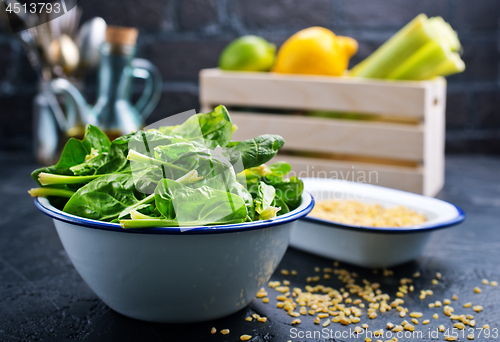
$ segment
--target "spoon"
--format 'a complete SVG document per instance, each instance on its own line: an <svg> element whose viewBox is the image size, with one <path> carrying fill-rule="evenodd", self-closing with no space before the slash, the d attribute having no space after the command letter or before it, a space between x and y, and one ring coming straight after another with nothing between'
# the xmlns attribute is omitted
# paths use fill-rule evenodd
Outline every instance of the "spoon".
<svg viewBox="0 0 500 342"><path fill-rule="evenodd" d="M105 40L107 23L101 17L96 17L83 24L77 36L76 41L81 53L81 66L90 69L96 67L99 62L99 58L100 54L99 49L101 45Z"/></svg>

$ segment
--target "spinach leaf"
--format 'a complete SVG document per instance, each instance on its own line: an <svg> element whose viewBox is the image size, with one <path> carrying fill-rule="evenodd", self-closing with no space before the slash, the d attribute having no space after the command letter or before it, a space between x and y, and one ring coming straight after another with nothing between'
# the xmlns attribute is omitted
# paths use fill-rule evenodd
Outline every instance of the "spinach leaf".
<svg viewBox="0 0 500 342"><path fill-rule="evenodd" d="M246 207L244 201L238 196L229 192L213 189L207 186L202 186L195 189L185 186L173 180L168 179L164 179L159 183L155 197L155 201L157 209L168 219L172 219L175 211L175 217L180 225L195 222L202 225L213 223L233 223L244 222L247 216Z"/></svg>
<svg viewBox="0 0 500 342"><path fill-rule="evenodd" d="M182 141L180 142L173 143L169 145L164 145L158 146L154 148L154 158L160 160L170 162L176 161L178 159L183 155L187 153L195 150L197 148L193 144L187 141Z"/></svg>
<svg viewBox="0 0 500 342"><path fill-rule="evenodd" d="M230 142L223 150L223 152L229 159L234 166L237 173L241 172L246 169L259 166L262 164L267 162L273 158L284 145L284 139L278 135L270 135L268 134L259 136L253 139L246 140L239 142ZM241 165L240 161L242 162L242 167Z"/></svg>
<svg viewBox="0 0 500 342"><path fill-rule="evenodd" d="M213 149L219 146L223 147L227 145L232 138L233 126L227 110L225 106L220 105L213 110L212 112L203 114L197 114L189 118L182 124L170 130L160 128L160 131L167 132L173 135L177 135L189 140L193 140L201 143L208 148Z"/></svg>
<svg viewBox="0 0 500 342"><path fill-rule="evenodd" d="M85 133L82 143L85 149L86 149L89 155L92 149L93 149L101 153L104 152L108 152L111 145L111 143L107 135L103 132L97 127L90 124L86 126Z"/></svg>
<svg viewBox="0 0 500 342"><path fill-rule="evenodd" d="M90 175L95 174L95 169L106 162L107 156L111 143L108 137L98 128L91 125L87 125L84 137L82 141L72 138L67 142L64 148L59 161L56 165L35 170L31 175L38 183L38 175L42 172L51 174L66 175ZM96 152L97 156L92 157L92 152Z"/></svg>
<svg viewBox="0 0 500 342"><path fill-rule="evenodd" d="M277 197L275 197L275 200L273 206L276 206L281 208L277 214L277 216L280 216L290 212L290 210L288 206L281 198Z"/></svg>
<svg viewBox="0 0 500 342"><path fill-rule="evenodd" d="M275 217L280 208L272 205L274 202L276 192L274 187L270 185L265 184L264 182L259 182L257 189L256 197L254 200L256 213L259 214L259 219L264 220L269 219Z"/></svg>
<svg viewBox="0 0 500 342"><path fill-rule="evenodd" d="M263 164L259 166L250 168L246 170L238 175L238 179L242 178L249 184L257 183L263 181L267 184L272 184L282 182L284 178L291 170L291 165L285 162L277 162L268 166Z"/></svg>
<svg viewBox="0 0 500 342"><path fill-rule="evenodd" d="M237 195L244 201L246 208L247 213L246 220L250 222L255 220L255 207L253 198L249 191L240 184L238 182L234 182L234 183L230 191L232 193Z"/></svg>
<svg viewBox="0 0 500 342"><path fill-rule="evenodd" d="M105 221L110 221L116 218L125 209L141 200L143 195L135 191L134 183L130 174L110 174L98 178L80 188L70 199L66 204L63 211L74 215L86 218Z"/></svg>
<svg viewBox="0 0 500 342"><path fill-rule="evenodd" d="M164 218L171 219L175 219L175 210L173 204L171 191L170 193L169 189L167 179L162 179L158 184L154 192L156 208L162 214ZM171 186L174 186L178 183L172 183Z"/></svg>
<svg viewBox="0 0 500 342"><path fill-rule="evenodd" d="M273 185L276 190L276 196L286 203L290 210L293 210L299 206L301 202L301 196L303 192L303 182L299 179L293 175L289 180L285 180L278 182Z"/></svg>
<svg viewBox="0 0 500 342"><path fill-rule="evenodd" d="M41 185L38 179L39 174L43 172L44 173L63 175L73 175L73 173L70 169L70 167L83 163L85 160L85 158L88 153L81 141L74 138L70 138L66 144L62 152L60 159L57 164L52 166L40 168L36 170L31 173L32 178L40 185Z"/></svg>

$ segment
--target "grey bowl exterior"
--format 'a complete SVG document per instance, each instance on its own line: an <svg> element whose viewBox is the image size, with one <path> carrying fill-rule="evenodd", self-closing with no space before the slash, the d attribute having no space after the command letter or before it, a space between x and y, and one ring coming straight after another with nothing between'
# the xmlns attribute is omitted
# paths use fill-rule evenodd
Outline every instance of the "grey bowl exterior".
<svg viewBox="0 0 500 342"><path fill-rule="evenodd" d="M282 258L288 246L292 228L300 218L308 214L315 204L311 195L305 192L300 206L292 212L271 220L221 226L197 227L183 232L177 228L166 228L123 230L119 225L79 218L65 213L51 206L47 200L34 200L37 207L46 214L52 217L62 244L78 273L99 298L112 309L128 317L152 322L175 323L197 322L215 319L234 313L250 303L260 288L269 280Z"/></svg>
<svg viewBox="0 0 500 342"><path fill-rule="evenodd" d="M184 323L216 319L233 313L241 309L251 302L260 288L268 281L284 254L288 246L291 230L296 221L273 227L225 234L177 235L122 234L111 231L88 228L53 220L62 243L75 268L88 285L104 303L114 310L126 316L152 322Z"/></svg>
<svg viewBox="0 0 500 342"><path fill-rule="evenodd" d="M369 232L365 230L339 228L306 220L300 220L299 224L294 227L290 243L291 246L320 256L327 257L363 267L374 268L390 267L413 260L421 256L433 230L423 230L419 232L407 233L391 233Z"/></svg>

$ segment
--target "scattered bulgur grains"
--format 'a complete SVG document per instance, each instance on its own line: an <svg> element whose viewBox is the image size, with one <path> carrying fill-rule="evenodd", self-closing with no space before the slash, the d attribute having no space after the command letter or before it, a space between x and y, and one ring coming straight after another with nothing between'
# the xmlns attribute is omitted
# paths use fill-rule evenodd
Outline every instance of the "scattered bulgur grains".
<svg viewBox="0 0 500 342"><path fill-rule="evenodd" d="M320 318L318 317L316 317L314 321L315 324L320 324Z"/></svg>
<svg viewBox="0 0 500 342"><path fill-rule="evenodd" d="M267 321L267 317L261 317L257 319L258 322L265 323Z"/></svg>
<svg viewBox="0 0 500 342"><path fill-rule="evenodd" d="M288 276L290 274L288 270L284 269L282 269L281 272L282 275Z"/></svg>
<svg viewBox="0 0 500 342"><path fill-rule="evenodd" d="M471 327L475 327L476 323L475 320L474 321L473 319L469 321L469 326Z"/></svg>
<svg viewBox="0 0 500 342"><path fill-rule="evenodd" d="M467 334L467 338L470 340L473 340L474 339L474 335L473 334L469 334L468 336Z"/></svg>
<svg viewBox="0 0 500 342"><path fill-rule="evenodd" d="M430 320L426 319L428 320L425 320L421 323L425 325L430 323Z"/></svg>
<svg viewBox="0 0 500 342"><path fill-rule="evenodd" d="M498 282L496 281L492 281L491 280L490 285L495 287L498 286Z"/></svg>
<svg viewBox="0 0 500 342"><path fill-rule="evenodd" d="M351 320L345 317L340 317L340 323L343 325L348 325L352 323L353 322L349 321ZM333 319L332 320L333 322Z"/></svg>
<svg viewBox="0 0 500 342"><path fill-rule="evenodd" d="M431 281L433 285L438 285L438 283L439 283L437 279L432 279L432 281Z"/></svg>
<svg viewBox="0 0 500 342"><path fill-rule="evenodd" d="M438 280L442 279L442 276L440 272L437 272L435 276L437 280L438 278Z"/></svg>
<svg viewBox="0 0 500 342"><path fill-rule="evenodd" d="M456 301L460 298L455 294L453 294L452 298L455 302Z"/></svg>
<svg viewBox="0 0 500 342"><path fill-rule="evenodd" d="M456 323L455 322L454 327L460 330L464 330L465 329L465 325L462 323Z"/></svg>
<svg viewBox="0 0 500 342"><path fill-rule="evenodd" d="M490 326L488 324L484 324L483 327L483 329L490 329Z"/></svg>
<svg viewBox="0 0 500 342"><path fill-rule="evenodd" d="M424 315L420 312L411 312L410 315L410 317L417 318L419 318L423 316Z"/></svg>
<svg viewBox="0 0 500 342"><path fill-rule="evenodd" d="M230 333L229 329L223 329L219 332L221 332L221 334L226 335Z"/></svg>
<svg viewBox="0 0 500 342"><path fill-rule="evenodd" d="M479 287L475 287L474 289L474 293L477 293L478 294L482 292L482 291Z"/></svg>
<svg viewBox="0 0 500 342"><path fill-rule="evenodd" d="M406 316L406 311L402 310L401 312L400 310L399 316L402 318Z"/></svg>
<svg viewBox="0 0 500 342"><path fill-rule="evenodd" d="M399 332L403 331L403 326L399 325L396 325L392 330L392 332Z"/></svg>
<svg viewBox="0 0 500 342"><path fill-rule="evenodd" d="M372 342L372 339L368 337L366 337L365 340L365 342Z"/></svg>
<svg viewBox="0 0 500 342"><path fill-rule="evenodd" d="M448 305L452 304L450 303L452 302L448 299L444 299L443 302L443 304Z"/></svg>
<svg viewBox="0 0 500 342"><path fill-rule="evenodd" d="M416 325L418 325L419 322L418 321L416 318L412 318L412 322Z"/></svg>
<svg viewBox="0 0 500 342"><path fill-rule="evenodd" d="M474 311L479 313L480 312L484 309L483 308L481 305L476 305L472 307L474 308L473 309Z"/></svg>
<svg viewBox="0 0 500 342"><path fill-rule="evenodd" d="M247 321L252 321L253 319L253 318L249 316L244 319Z"/></svg>
<svg viewBox="0 0 500 342"><path fill-rule="evenodd" d="M444 329L444 325L441 324L438 328L440 332L443 332L445 328Z"/></svg>
<svg viewBox="0 0 500 342"><path fill-rule="evenodd" d="M363 328L359 327L361 326L357 326L354 328L354 332L358 334L362 332L363 332Z"/></svg>
<svg viewBox="0 0 500 342"><path fill-rule="evenodd" d="M268 293L266 292L264 288L261 288L257 294L256 295L257 298L260 298L267 297Z"/></svg>
<svg viewBox="0 0 500 342"><path fill-rule="evenodd" d="M215 327L212 327L211 330L211 334L215 334L217 331Z"/></svg>
<svg viewBox="0 0 500 342"><path fill-rule="evenodd" d="M287 280L284 280L283 283L284 286L289 286L290 284L291 283Z"/></svg>
<svg viewBox="0 0 500 342"><path fill-rule="evenodd" d="M251 339L253 337L249 335L244 334L246 335L241 335L240 338L241 341L247 341Z"/></svg>
<svg viewBox="0 0 500 342"><path fill-rule="evenodd" d="M429 303L428 306L430 308L434 308L435 307L435 303Z"/></svg>
<svg viewBox="0 0 500 342"><path fill-rule="evenodd" d="M418 278L422 275L421 274L420 272L416 272L413 274L413 278Z"/></svg>
<svg viewBox="0 0 500 342"><path fill-rule="evenodd" d="M394 328L394 324L389 322L388 324L387 322L387 329L389 329L389 330Z"/></svg>
<svg viewBox="0 0 500 342"><path fill-rule="evenodd" d="M441 307L442 305L443 304L439 301L436 301L435 304L436 307Z"/></svg>
<svg viewBox="0 0 500 342"><path fill-rule="evenodd" d="M470 302L466 303L462 306L465 308L468 308L472 306L472 303Z"/></svg>
<svg viewBox="0 0 500 342"><path fill-rule="evenodd" d="M482 284L487 285L489 285L489 281L486 279L482 279Z"/></svg>
<svg viewBox="0 0 500 342"><path fill-rule="evenodd" d="M269 303L269 298L267 297L265 297L262 299L263 303Z"/></svg>
<svg viewBox="0 0 500 342"><path fill-rule="evenodd" d="M362 327L365 329L368 329L369 327L369 325L365 323L363 325L362 323Z"/></svg>
<svg viewBox="0 0 500 342"><path fill-rule="evenodd" d="M293 276L297 276L298 274L299 273L295 270L291 270L291 275Z"/></svg>
<svg viewBox="0 0 500 342"><path fill-rule="evenodd" d="M330 320L329 319L325 320L325 322L321 325L324 327L328 327L326 326L330 325Z"/></svg>
<svg viewBox="0 0 500 342"><path fill-rule="evenodd" d="M440 316L436 313L434 313L433 316L434 319L438 319L439 317Z"/></svg>
<svg viewBox="0 0 500 342"><path fill-rule="evenodd" d="M301 322L301 320L300 319L296 319L292 321L291 324L294 325L302 323Z"/></svg>
<svg viewBox="0 0 500 342"><path fill-rule="evenodd" d="M415 327L413 325L409 324L408 324L404 326L404 329L410 331L414 331Z"/></svg>
<svg viewBox="0 0 500 342"><path fill-rule="evenodd" d="M448 341L455 341L457 340L457 336L445 336L445 340Z"/></svg>

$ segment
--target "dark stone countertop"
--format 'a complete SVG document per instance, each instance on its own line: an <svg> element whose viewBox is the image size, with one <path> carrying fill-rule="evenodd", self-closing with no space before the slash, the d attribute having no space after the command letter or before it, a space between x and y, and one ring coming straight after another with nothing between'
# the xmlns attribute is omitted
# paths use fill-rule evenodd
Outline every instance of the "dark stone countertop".
<svg viewBox="0 0 500 342"><path fill-rule="evenodd" d="M241 334L253 335L252 341L332 341L328 338L310 339L290 336L292 318L284 311L276 308L276 291L268 288L270 303L265 305L260 298L232 316L209 322L183 325L155 324L133 320L116 313L103 304L86 285L72 266L61 244L50 219L37 211L26 191L35 184L28 175L37 166L29 157L3 154L0 158L1 192L0 202L2 210L0 217L0 341L9 341L238 341ZM345 268L372 282L379 282L384 290L394 298L399 279L420 271L423 275L414 281L415 291L403 299L411 311L420 311L432 322L428 325L417 324L417 330L436 329L440 323L452 328L451 320L443 314L442 308L429 309L427 303L459 295L459 302L452 302L456 313L473 313L477 322L476 328L488 323L491 328L500 328L500 287L485 286L480 283L483 278L500 281L500 158L477 156L449 156L446 161L446 185L438 197L461 206L467 214L467 220L461 225L434 233L421 259L392 269L395 275L387 278L368 270L341 264ZM307 284L306 277L315 274L314 267L332 267L332 261L289 248L278 269L296 269L299 276L287 277L293 286L304 288ZM384 328L388 321L399 324L402 320L395 309L380 315L374 320L367 319L365 308L360 324L367 322L372 330ZM297 328L301 331L318 331L321 327L313 324L313 317L302 317L302 322ZM248 322L243 319L254 312L269 318L266 323ZM478 314L461 306L468 301L483 305L484 311ZM319 283L339 289L343 284L335 277ZM438 338L404 338L399 341L445 341L441 333ZM475 341L500 341L500 336L486 338L477 328ZM433 289L434 295L422 301L417 297L421 289ZM220 330L227 327L231 331L229 335L209 334L212 326ZM334 331L348 331L349 327L331 323L328 328ZM437 271L442 273L442 279L437 286L430 283ZM361 338L339 338L334 341L365 341ZM286 278L277 272L271 279L281 281ZM472 293L475 285L483 289L481 294ZM430 317L435 311L439 313L438 321Z"/></svg>

